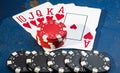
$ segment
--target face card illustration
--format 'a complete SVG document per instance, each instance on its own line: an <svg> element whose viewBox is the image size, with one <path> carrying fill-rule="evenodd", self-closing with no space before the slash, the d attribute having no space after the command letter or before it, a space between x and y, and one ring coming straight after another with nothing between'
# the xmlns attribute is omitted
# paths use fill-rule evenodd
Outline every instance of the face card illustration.
<svg viewBox="0 0 120 73"><path fill-rule="evenodd" d="M67 30L68 35L67 33L67 39L76 40L80 40L78 41L82 40L82 38L85 28L87 17L87 15L75 14L71 13L67 13L65 19L64 24L66 24Z"/></svg>

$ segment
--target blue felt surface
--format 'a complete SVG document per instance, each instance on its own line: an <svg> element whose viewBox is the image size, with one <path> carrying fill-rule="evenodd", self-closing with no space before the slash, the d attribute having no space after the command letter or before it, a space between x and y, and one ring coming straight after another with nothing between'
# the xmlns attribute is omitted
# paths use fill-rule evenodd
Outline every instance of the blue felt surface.
<svg viewBox="0 0 120 73"><path fill-rule="evenodd" d="M111 73L120 73L120 53L119 55L120 49L120 33L119 35L120 29L120 0L51 0L49 1L53 4L62 3L75 3L76 5L83 6L87 6L91 7L100 8L102 9L102 13L101 18L99 23L99 27L97 29L97 34L96 39L94 45L94 49L98 50L101 52L103 52L109 56L110 56L111 60L111 62L112 66L110 71L108 72ZM35 41L31 36L29 33L28 33L15 22L11 17L13 15L23 11L31 7L29 5L29 0L1 0L0 5L0 73L12 73L7 69L6 64L6 59L8 58L9 54L15 51L23 49L24 50L30 50L28 51L35 50L41 50L41 48ZM26 5L28 7L25 9L20 8L21 4L22 5ZM44 0L39 0L40 3L44 3L46 1Z"/></svg>

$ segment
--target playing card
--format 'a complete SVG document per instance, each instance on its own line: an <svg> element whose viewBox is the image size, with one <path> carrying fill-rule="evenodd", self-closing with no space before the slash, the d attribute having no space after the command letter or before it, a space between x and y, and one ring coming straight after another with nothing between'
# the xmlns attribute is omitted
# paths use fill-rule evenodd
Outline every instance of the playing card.
<svg viewBox="0 0 120 73"><path fill-rule="evenodd" d="M52 4L48 2L45 3L30 9L18 14L13 16L13 19L19 23L20 25L21 26L28 32L32 35L35 40L36 38L36 33L37 27L40 22L44 20L44 19L48 13L48 9L51 5L52 7Z"/></svg>
<svg viewBox="0 0 120 73"><path fill-rule="evenodd" d="M67 38L63 46L59 48L74 48L86 50L92 50L95 38L96 33L96 29L98 25L99 20L101 11L101 9L95 8L84 7L76 6L72 6L61 4L57 4L59 5L53 6L55 7L54 9L56 10L61 8L61 12L56 13L59 14L58 18L60 19L56 21L61 22L62 22L66 25L67 29Z"/></svg>

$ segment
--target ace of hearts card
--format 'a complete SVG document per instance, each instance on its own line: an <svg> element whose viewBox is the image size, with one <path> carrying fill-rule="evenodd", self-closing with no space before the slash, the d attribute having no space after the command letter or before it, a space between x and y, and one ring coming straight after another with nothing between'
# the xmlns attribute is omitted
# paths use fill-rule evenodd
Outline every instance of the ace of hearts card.
<svg viewBox="0 0 120 73"><path fill-rule="evenodd" d="M64 12L63 10L63 12L64 17L60 20L59 21L59 22L63 22L66 25L67 29L67 38L64 44L61 48L73 48L85 50L91 50L93 49L94 39L95 41L96 29L97 27L99 22L101 11L101 9L95 8L84 7L78 6L72 6L63 4L59 4L55 6L55 9L59 9L59 7L63 7ZM58 15L60 15L61 18L62 14L62 13Z"/></svg>

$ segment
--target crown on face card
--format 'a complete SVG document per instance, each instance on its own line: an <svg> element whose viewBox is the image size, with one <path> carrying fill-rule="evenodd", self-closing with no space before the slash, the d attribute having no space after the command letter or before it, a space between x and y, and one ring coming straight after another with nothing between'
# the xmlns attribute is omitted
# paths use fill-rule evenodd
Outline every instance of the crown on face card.
<svg viewBox="0 0 120 73"><path fill-rule="evenodd" d="M95 29L97 28L101 12L101 9L87 7L77 6L71 3L69 4L59 4L53 5L49 2L45 2L47 3L42 4L30 9L18 14L14 15L13 18L13 19L19 23L19 25L23 27L26 31L30 33L35 40L36 40L39 45L43 47L45 51L49 51L54 50L60 48L73 48L87 50L92 50L95 38L96 33Z"/></svg>

